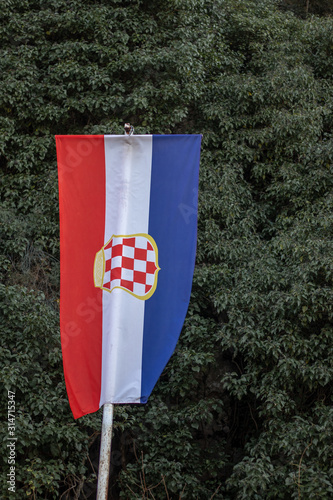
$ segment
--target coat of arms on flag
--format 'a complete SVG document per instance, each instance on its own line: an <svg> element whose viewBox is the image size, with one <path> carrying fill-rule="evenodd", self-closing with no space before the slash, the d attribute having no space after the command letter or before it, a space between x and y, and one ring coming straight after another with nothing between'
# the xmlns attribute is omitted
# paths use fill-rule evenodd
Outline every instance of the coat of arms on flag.
<svg viewBox="0 0 333 500"><path fill-rule="evenodd" d="M122 289L139 299L144 300L150 298L156 289L158 272L160 269L158 265L158 251L156 243L152 237L147 234L135 234L127 236L119 235L113 235L109 241L96 254L94 265L94 284L103 290L111 292L116 288Z"/></svg>

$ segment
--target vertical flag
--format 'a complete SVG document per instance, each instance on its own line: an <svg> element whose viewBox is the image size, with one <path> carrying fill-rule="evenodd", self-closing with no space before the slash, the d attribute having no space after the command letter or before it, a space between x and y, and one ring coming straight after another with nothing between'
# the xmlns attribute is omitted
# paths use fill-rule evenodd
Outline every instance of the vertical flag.
<svg viewBox="0 0 333 500"><path fill-rule="evenodd" d="M181 330L189 303L196 251L198 178L201 135L88 136L56 136L59 186L60 226L60 325L65 381L71 409L75 418L95 411L105 403L145 403L174 349Z"/></svg>

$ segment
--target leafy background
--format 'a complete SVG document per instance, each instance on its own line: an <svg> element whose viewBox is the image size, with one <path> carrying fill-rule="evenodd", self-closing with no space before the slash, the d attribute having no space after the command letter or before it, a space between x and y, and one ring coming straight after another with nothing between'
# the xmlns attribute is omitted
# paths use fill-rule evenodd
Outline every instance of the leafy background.
<svg viewBox="0 0 333 500"><path fill-rule="evenodd" d="M0 15L0 153L1 179L0 298L1 462L0 491L3 499L86 499L95 497L101 421L101 411L74 421L69 408L63 379L59 327L59 236L55 134L123 133L124 122L134 123L136 133L203 133L200 179L197 259L189 312L176 350L145 407L116 407L110 486L111 498L202 499L330 499L333 493L332 439L332 292L333 26L331 1L215 0L47 0L2 0ZM16 392L16 494L8 492L8 431L7 390Z"/></svg>

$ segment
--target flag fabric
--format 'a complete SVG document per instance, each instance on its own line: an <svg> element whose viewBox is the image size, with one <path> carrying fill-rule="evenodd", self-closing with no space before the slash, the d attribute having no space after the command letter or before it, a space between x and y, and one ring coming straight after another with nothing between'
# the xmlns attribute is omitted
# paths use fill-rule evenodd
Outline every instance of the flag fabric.
<svg viewBox="0 0 333 500"><path fill-rule="evenodd" d="M56 139L58 166L60 223L60 327L65 381L70 405L75 418L95 411L105 403L145 403L175 348L186 314L190 297L196 251L198 178L201 135L64 136L58 135Z"/></svg>

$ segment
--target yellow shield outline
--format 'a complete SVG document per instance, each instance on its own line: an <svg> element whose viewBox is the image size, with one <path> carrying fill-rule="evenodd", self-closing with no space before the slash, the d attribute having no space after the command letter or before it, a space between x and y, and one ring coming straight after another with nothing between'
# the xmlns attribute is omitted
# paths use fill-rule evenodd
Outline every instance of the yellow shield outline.
<svg viewBox="0 0 333 500"><path fill-rule="evenodd" d="M118 288L125 291L135 297L141 300L146 300L150 298L155 291L157 285L158 273L160 269L158 262L158 248L154 239L149 235L145 233L136 233L138 234L124 235L113 235L103 246L96 254L94 261L93 275L94 279L94 286L110 293L114 290ZM111 290L103 287L103 282L105 271L105 259L104 248L110 243L113 238L127 238L136 237L139 236L146 238L152 245L155 253L155 260L156 270L154 274L154 283L152 287L148 293L142 296L140 296L121 286L114 286Z"/></svg>

